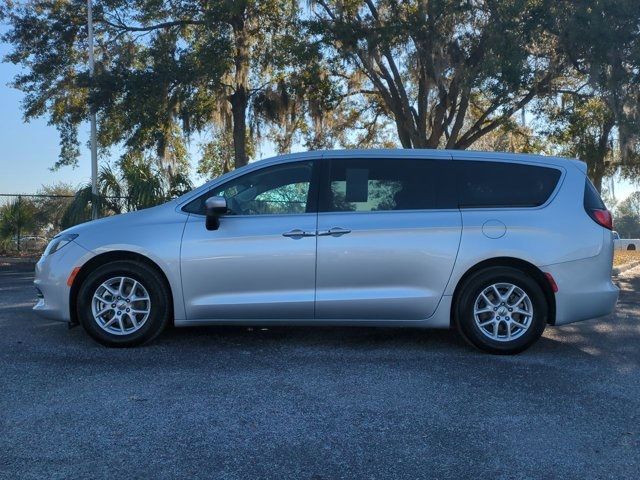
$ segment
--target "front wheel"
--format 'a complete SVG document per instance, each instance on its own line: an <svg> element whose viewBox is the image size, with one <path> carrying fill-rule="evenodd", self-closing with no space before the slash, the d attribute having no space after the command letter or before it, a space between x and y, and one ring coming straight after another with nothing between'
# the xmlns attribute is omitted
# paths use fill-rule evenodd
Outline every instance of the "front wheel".
<svg viewBox="0 0 640 480"><path fill-rule="evenodd" d="M170 319L169 306L169 292L163 280L155 270L143 263L128 261L116 261L101 266L89 274L78 291L78 317L83 327L92 338L104 345L111 347L127 347L139 345L155 338L163 331Z"/></svg>
<svg viewBox="0 0 640 480"><path fill-rule="evenodd" d="M468 342L479 349L496 354L515 354L527 349L541 336L547 323L548 307L543 291L536 281L520 270L508 267L492 267L473 274L463 285L457 303L454 317L457 329Z"/></svg>

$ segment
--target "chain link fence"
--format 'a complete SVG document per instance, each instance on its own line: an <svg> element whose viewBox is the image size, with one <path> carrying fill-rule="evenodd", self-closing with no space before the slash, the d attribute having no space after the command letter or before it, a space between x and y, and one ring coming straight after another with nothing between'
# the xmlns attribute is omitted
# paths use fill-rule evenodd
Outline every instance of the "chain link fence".
<svg viewBox="0 0 640 480"><path fill-rule="evenodd" d="M40 255L50 240L59 232L76 224L89 220L91 215L91 202L84 202L75 195L16 194L8 194L0 193L0 255L35 256ZM104 200L126 200L126 197L109 197Z"/></svg>

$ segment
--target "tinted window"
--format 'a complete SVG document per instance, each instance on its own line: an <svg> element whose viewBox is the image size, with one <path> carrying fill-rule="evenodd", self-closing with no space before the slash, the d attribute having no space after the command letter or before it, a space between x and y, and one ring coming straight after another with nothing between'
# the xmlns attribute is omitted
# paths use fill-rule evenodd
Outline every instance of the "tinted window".
<svg viewBox="0 0 640 480"><path fill-rule="evenodd" d="M448 161L439 161L412 159L338 159L330 161L329 188L322 199L322 211L349 211L360 212L446 208L455 208L455 192L451 189L442 188L447 168Z"/></svg>
<svg viewBox="0 0 640 480"><path fill-rule="evenodd" d="M223 196L227 201L230 215L300 214L306 212L312 208L309 202L310 190L313 168L313 162L298 162L279 165L258 170L229 181L204 194L184 207L185 212L205 214L204 202L211 196Z"/></svg>
<svg viewBox="0 0 640 480"><path fill-rule="evenodd" d="M596 210L605 210L606 207L600 196L600 195L589 179L587 178L585 182L584 199L584 206L587 211Z"/></svg>
<svg viewBox="0 0 640 480"><path fill-rule="evenodd" d="M554 190L560 177L561 173L558 169L513 163L477 161L454 161L457 167L460 202L460 207L533 207L543 205Z"/></svg>

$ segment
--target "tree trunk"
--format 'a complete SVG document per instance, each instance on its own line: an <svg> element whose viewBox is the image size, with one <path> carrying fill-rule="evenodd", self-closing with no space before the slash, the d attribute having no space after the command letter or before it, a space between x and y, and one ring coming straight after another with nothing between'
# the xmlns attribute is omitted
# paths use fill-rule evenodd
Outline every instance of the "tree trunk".
<svg viewBox="0 0 640 480"><path fill-rule="evenodd" d="M234 34L234 64L235 68L234 83L234 92L230 95L229 99L232 109L234 153L235 168L239 168L247 164L249 159L247 153L247 127L246 123L249 98L248 75L249 77L249 50L245 20L244 16L245 12L242 11L232 19L231 24Z"/></svg>
<svg viewBox="0 0 640 480"><path fill-rule="evenodd" d="M403 124L404 122L396 116L394 117L397 129L399 139L403 148L409 148L407 149L415 148L411 141L411 136Z"/></svg>
<svg viewBox="0 0 640 480"><path fill-rule="evenodd" d="M614 120L612 116L603 124L598 143L597 152L594 156L592 164L588 166L589 173L594 186L600 194L602 190L602 183L606 168L606 157L609 152L608 142L611 131L614 125Z"/></svg>
<svg viewBox="0 0 640 480"><path fill-rule="evenodd" d="M593 173L592 177L592 181L594 186L600 194L602 190L603 172L599 171L597 171Z"/></svg>
<svg viewBox="0 0 640 480"><path fill-rule="evenodd" d="M248 106L248 95L245 87L241 86L236 86L235 92L231 95L230 100L232 108L233 130L234 154L234 166L236 169L248 164L248 158L246 144L246 113Z"/></svg>

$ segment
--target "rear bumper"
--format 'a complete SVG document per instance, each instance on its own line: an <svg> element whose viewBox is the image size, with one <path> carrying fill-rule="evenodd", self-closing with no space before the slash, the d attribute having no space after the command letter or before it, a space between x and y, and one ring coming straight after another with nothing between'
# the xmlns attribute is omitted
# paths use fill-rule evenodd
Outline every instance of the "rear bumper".
<svg viewBox="0 0 640 480"><path fill-rule="evenodd" d="M615 309L619 292L618 287L613 284L611 276L612 264L612 252L603 251L600 255L580 260L545 266L541 270L551 273L558 286L558 291L555 295L556 305L555 325L562 325L579 321L609 316Z"/></svg>
<svg viewBox="0 0 640 480"><path fill-rule="evenodd" d="M33 309L36 313L47 319L66 322L70 322L69 296L70 288L67 284L67 280L73 269L85 263L93 254L73 241L56 253L40 259L36 265L34 285L39 293L40 297Z"/></svg>

